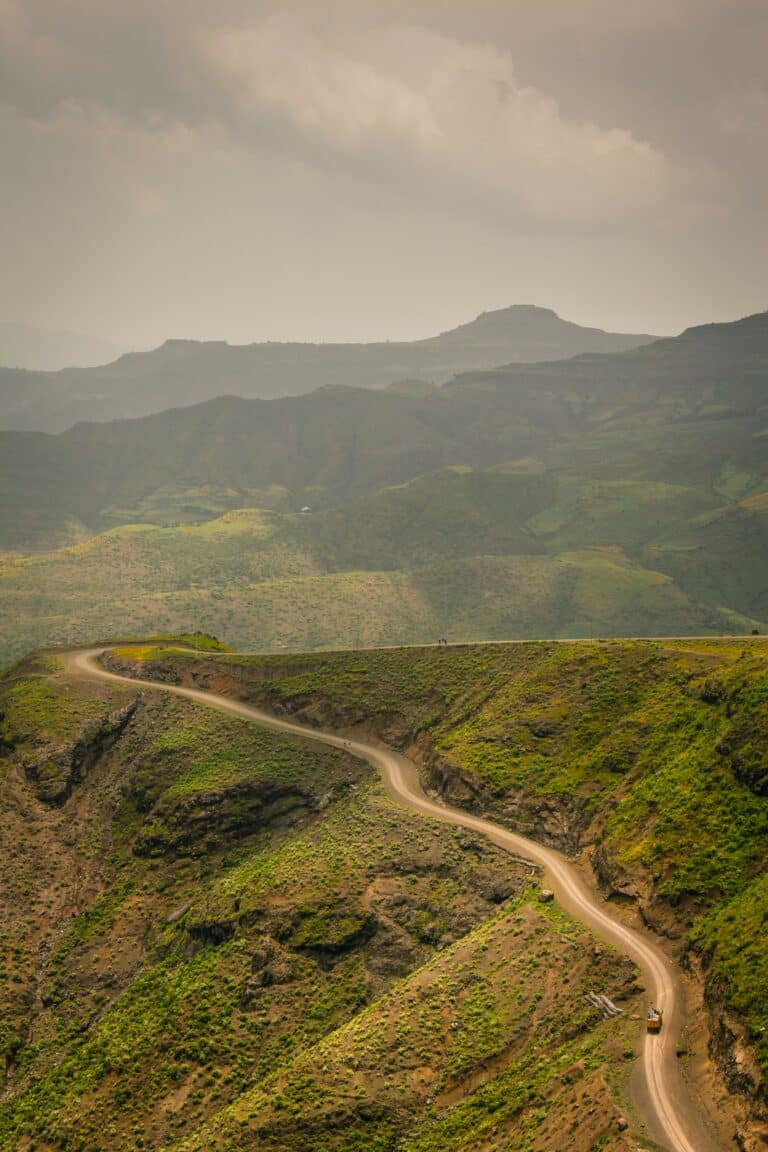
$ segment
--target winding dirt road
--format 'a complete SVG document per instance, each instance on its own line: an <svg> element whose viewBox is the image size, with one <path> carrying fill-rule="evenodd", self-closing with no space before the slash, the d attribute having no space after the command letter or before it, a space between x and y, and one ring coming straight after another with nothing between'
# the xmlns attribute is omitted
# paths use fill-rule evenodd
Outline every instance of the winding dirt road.
<svg viewBox="0 0 768 1152"><path fill-rule="evenodd" d="M628 927L610 914L600 896L590 890L573 865L564 856L478 816L435 802L423 792L414 763L392 750L284 720L236 700L205 691L152 681L137 680L109 672L95 661L104 649L70 652L64 656L66 670L73 676L110 681L167 692L254 722L264 727L341 749L365 760L379 771L390 795L404 806L434 818L478 832L503 849L536 862L545 870L545 881L567 911L636 963L643 975L649 1001L664 1011L664 1026L660 1035L645 1035L642 1044L642 1068L645 1084L638 1101L649 1136L671 1152L724 1152L703 1121L701 1107L695 1104L681 1075L676 1052L683 1022L683 997L678 971L650 935Z"/></svg>

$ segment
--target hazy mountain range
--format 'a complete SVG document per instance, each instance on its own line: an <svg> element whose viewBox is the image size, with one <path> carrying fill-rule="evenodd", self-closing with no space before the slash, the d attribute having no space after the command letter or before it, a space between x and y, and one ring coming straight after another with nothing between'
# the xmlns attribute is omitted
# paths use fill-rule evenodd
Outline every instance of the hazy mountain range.
<svg viewBox="0 0 768 1152"><path fill-rule="evenodd" d="M222 341L170 340L153 351L127 354L102 367L72 368L53 373L0 369L0 427L27 430L60 431L81 420L104 420L139 416L228 394L264 398L298 394L331 384L380 389L396 381L420 380L440 384L463 370L488 368L511 362L557 360L588 352L619 352L652 341L649 335L609 333L564 321L548 308L516 306L480 315L476 320L434 337L418 341L363 344L324 344L272 343L232 346Z"/></svg>
<svg viewBox="0 0 768 1152"><path fill-rule="evenodd" d="M219 485L228 490L227 506L240 508L256 495L258 506L297 509L309 501L317 507L345 503L373 490L451 467L494 468L525 459L539 463L514 468L534 472L577 465L602 474L714 486L726 461L739 469L761 470L768 454L768 437L761 434L768 421L768 312L734 323L701 327L618 356L583 356L567 361L505 367L459 375L441 388L420 390L325 387L305 395L268 400L225 396L133 420L79 424L60 434L12 431L0 432L0 467L8 517L12 503L54 510L79 518L91 531L102 527L112 505L135 502L164 486ZM19 526L10 533L7 521L0 528L0 543L34 544Z"/></svg>
<svg viewBox="0 0 768 1152"><path fill-rule="evenodd" d="M62 433L0 432L0 549L13 550L0 565L0 602L5 620L0 646L7 654L49 639L203 624L235 645L308 647L430 639L445 631L464 637L683 633L764 628L768 619L768 387L768 312L733 323L700 327L628 352L462 373L441 387L368 389L336 386L274 400L222 397L135 420L80 424Z"/></svg>

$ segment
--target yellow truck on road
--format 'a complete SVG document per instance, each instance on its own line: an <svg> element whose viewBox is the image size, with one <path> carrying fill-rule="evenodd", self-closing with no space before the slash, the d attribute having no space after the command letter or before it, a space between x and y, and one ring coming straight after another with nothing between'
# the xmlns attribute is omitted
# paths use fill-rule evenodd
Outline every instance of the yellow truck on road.
<svg viewBox="0 0 768 1152"><path fill-rule="evenodd" d="M657 1033L661 1031L663 1016L663 1010L652 1007L647 1011L646 1022L647 1033Z"/></svg>

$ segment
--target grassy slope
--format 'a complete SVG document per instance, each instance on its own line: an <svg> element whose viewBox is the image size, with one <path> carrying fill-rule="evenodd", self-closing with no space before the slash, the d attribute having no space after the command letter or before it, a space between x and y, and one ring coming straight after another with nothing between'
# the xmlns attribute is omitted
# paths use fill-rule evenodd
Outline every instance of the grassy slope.
<svg viewBox="0 0 768 1152"><path fill-rule="evenodd" d="M584 950L585 938L560 916L530 906L523 898L398 985L392 991L261 1086L243 1096L190 1139L181 1141L178 1152L199 1152L207 1148L287 1150L310 1138L312 1149L377 1152L396 1146L410 1152L452 1152L459 1149L502 1147L511 1151L557 1146L566 1132L570 1147L614 1148L619 1142L609 1081L632 1051L624 1047L628 1030L620 1025L595 1032L585 994L601 986L612 992L627 985L628 969L616 959ZM602 1106L603 1115L585 1116L584 1100L596 1111ZM561 982L556 974L566 961L570 974ZM531 1026L536 1030L536 1046L531 1048Z"/></svg>
<svg viewBox="0 0 768 1152"><path fill-rule="evenodd" d="M704 571L695 537L680 567L676 541L706 530L694 523L712 505L692 490L658 483L556 482L541 474L446 472L382 492L347 509L300 516L242 508L200 525L136 525L119 527L73 547L42 555L0 557L0 659L18 656L32 644L64 643L113 634L208 629L240 648L301 649L425 641L442 634L465 639L603 634L618 635L750 630L753 620L726 609L731 602L744 614L757 604L768 613L759 592L762 511L740 508L737 515L756 526L741 533L753 543L744 567L731 562L745 548L730 540L706 550L710 567ZM685 592L690 584L702 599Z"/></svg>
<svg viewBox="0 0 768 1152"><path fill-rule="evenodd" d="M502 821L569 848L596 845L595 864L608 890L640 900L646 918L703 956L712 1001L740 1013L765 1072L768 1068L768 952L765 929L766 841L768 834L768 771L764 754L768 735L768 648L763 640L714 641L541 644L345 653L264 658L230 656L214 660L247 693L332 724L372 722L384 736L425 759L429 778L461 803L491 808ZM183 677L190 661L165 655L160 661Z"/></svg>
<svg viewBox="0 0 768 1152"><path fill-rule="evenodd" d="M409 1132L414 1150L463 1147L470 1132L503 1132L506 1148L528 1148L542 1109L552 1107L574 1130L574 1148L628 1149L616 1126L615 1088L637 1027L628 1019L606 1024L582 1000L588 988L633 1001L633 971L552 911L531 902L527 871L476 837L405 813L391 804L367 768L340 754L288 741L181 700L146 698L130 713L134 690L70 683L58 678L55 658L41 657L17 666L0 683L0 751L3 776L0 863L2 1045L8 1082L0 1108L0 1149L40 1151L233 1146L276 1148L373 1149ZM573 975L567 989L540 976L566 959ZM45 767L71 786L52 799ZM540 1134L536 1148L556 1149L558 1133Z"/></svg>

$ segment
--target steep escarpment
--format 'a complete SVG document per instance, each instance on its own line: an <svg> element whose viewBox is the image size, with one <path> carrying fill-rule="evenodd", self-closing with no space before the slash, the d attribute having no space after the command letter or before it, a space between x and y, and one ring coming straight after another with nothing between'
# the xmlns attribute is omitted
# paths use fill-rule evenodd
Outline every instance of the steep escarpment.
<svg viewBox="0 0 768 1152"><path fill-rule="evenodd" d="M0 1036L6 1077L0 1098L0 1149L44 1152L187 1148L384 1149L398 1136L413 1152L464 1147L474 1133L509 1148L554 1150L564 1126L578 1152L595 1147L626 1152L633 1148L619 1095L633 1061L641 1004L635 970L537 897L535 874L480 838L407 813L390 802L369 767L344 753L272 735L246 722L152 691L71 680L53 655L24 661L0 681L2 728L0 855ZM586 993L605 993L625 1011L605 1020ZM542 1109L560 1120L548 1133L539 1128ZM30 765L51 762L60 774L30 771Z"/></svg>
<svg viewBox="0 0 768 1152"><path fill-rule="evenodd" d="M720 1085L744 1098L753 1122L742 1117L744 1147L765 1122L768 1018L765 898L768 809L765 794L765 750L768 733L768 654L763 640L640 642L518 645L321 654L316 657L227 657L201 663L185 655L148 654L149 660L131 663L128 651L118 657L133 673L215 688L291 713L305 722L335 727L363 726L420 761L426 783L460 806L491 812L497 820L570 852L583 854L608 898L634 909L665 939L700 984L708 1021L710 1053L720 1070Z"/></svg>
<svg viewBox="0 0 768 1152"><path fill-rule="evenodd" d="M50 743L33 739L33 750L23 759L25 773L34 784L37 797L48 804L62 804L69 798L73 789L115 744L133 715L136 705L131 701L85 726L74 739Z"/></svg>

